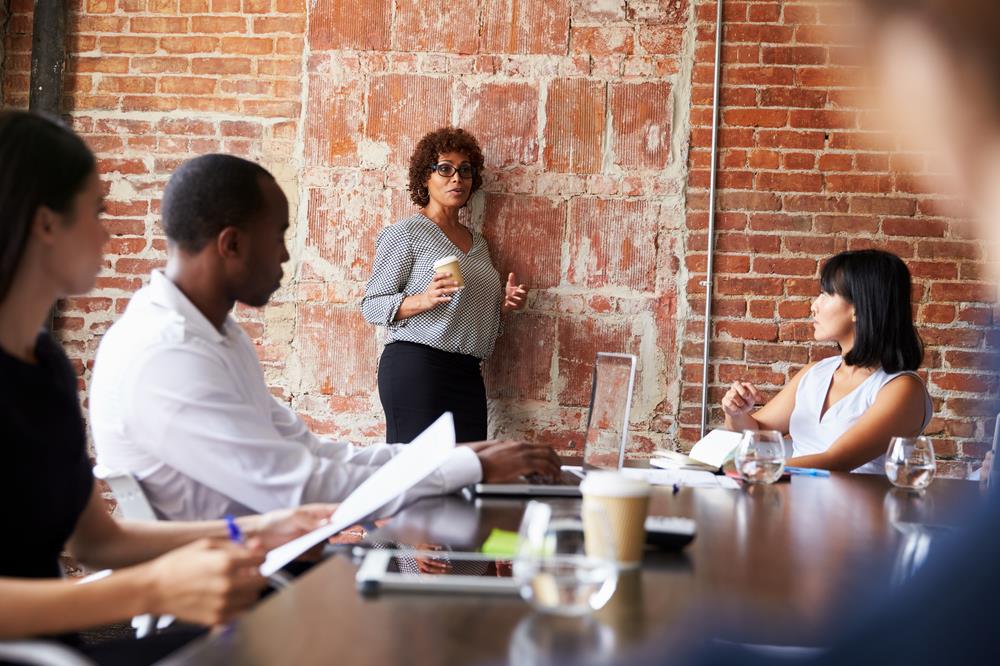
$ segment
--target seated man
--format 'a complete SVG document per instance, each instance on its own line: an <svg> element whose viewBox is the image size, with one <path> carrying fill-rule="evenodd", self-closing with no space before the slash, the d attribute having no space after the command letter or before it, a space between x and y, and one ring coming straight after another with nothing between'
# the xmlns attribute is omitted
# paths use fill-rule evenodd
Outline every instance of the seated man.
<svg viewBox="0 0 1000 666"><path fill-rule="evenodd" d="M100 464L137 475L157 513L168 519L180 520L248 514L315 501L339 502L400 449L398 444L360 448L315 437L300 418L270 395L251 341L229 314L237 302L261 308L280 284L283 263L289 259L283 236L288 227L288 202L271 174L252 162L228 155L206 155L183 163L167 184L162 203L162 223L169 243L166 271L154 271L150 284L135 295L122 317L105 335L98 350L90 395L90 421ZM442 467L395 502L390 509L423 496L449 492L481 480L503 483L527 474L559 475L559 459L550 447L511 442L480 442L457 447Z"/></svg>

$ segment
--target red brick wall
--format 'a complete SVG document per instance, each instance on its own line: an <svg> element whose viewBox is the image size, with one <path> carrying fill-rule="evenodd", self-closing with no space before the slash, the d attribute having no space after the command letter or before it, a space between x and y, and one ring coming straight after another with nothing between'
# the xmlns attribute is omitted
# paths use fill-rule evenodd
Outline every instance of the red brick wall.
<svg viewBox="0 0 1000 666"><path fill-rule="evenodd" d="M258 160L274 171L293 204L291 277L268 309L238 312L256 341L274 392L308 417L318 430L362 441L376 441L384 431L374 384L378 339L357 312L377 231L413 210L405 193L406 161L419 135L443 123L461 124L479 135L489 167L484 190L472 199L468 221L487 235L501 271L514 270L533 287L527 310L512 316L487 373L495 433L565 443L579 434L594 351L631 350L642 359L633 425L635 454L691 441L698 419L707 189L714 5L696 0L479 0L466 4L379 0L352 3L296 0L82 0L73 4L65 110L99 155L110 193L108 223L115 236L96 292L64 303L58 327L86 383L96 343L152 267L163 262L164 244L156 223L159 192L176 163L201 152L228 151ZM873 148L841 46L831 45L816 3L728 1L719 249L712 397L735 376L748 376L773 391L801 364L832 351L809 341L807 301L815 292L819 260L840 249L878 243L902 254L917 277L917 314L928 349L930 385L940 414L932 427L942 453L957 460L981 456L997 382L982 369L990 354L991 292L981 278L980 248L953 227L945 198L922 190L934 164ZM5 102L22 107L26 100L31 2L14 0L6 45Z"/></svg>
<svg viewBox="0 0 1000 666"><path fill-rule="evenodd" d="M836 353L835 347L813 343L808 304L818 291L818 273L824 258L841 250L880 246L903 257L914 276L914 308L919 331L927 346L924 368L937 414L929 428L939 456L956 460L943 465L946 473L965 475L965 460L983 457L998 409L995 352L1000 340L992 330L996 290L983 277L983 248L964 234L956 202L942 192L934 159L895 151L891 137L866 108L853 53L838 25L847 19L831 2L725 2L724 56L717 250L718 276L713 304L713 361L709 370L712 403L717 405L729 382L747 378L775 393L803 364ZM691 308L682 345L683 382L679 425L682 439L695 438L699 417L704 291L699 285L705 272L712 87L716 9L714 3L698 2L695 10L697 38L692 79L690 152L687 203L687 305ZM721 422L721 409L713 409L712 421Z"/></svg>

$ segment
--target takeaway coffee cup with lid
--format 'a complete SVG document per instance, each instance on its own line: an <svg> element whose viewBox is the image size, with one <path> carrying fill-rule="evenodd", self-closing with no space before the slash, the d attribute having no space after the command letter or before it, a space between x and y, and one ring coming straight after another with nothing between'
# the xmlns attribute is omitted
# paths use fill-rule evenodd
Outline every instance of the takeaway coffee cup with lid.
<svg viewBox="0 0 1000 666"><path fill-rule="evenodd" d="M646 481L629 477L616 472L604 471L590 471L580 485L583 498L583 513L584 530L586 535L588 510L595 506L601 507L610 525L611 537L614 541L618 565L626 569L640 565L645 544L645 523L651 492L650 486Z"/></svg>
<svg viewBox="0 0 1000 666"><path fill-rule="evenodd" d="M451 274L451 279L457 282L457 287L464 287L464 281L461 272L458 257L452 255L444 257L436 261L433 265L433 269L435 274L442 272L446 272Z"/></svg>

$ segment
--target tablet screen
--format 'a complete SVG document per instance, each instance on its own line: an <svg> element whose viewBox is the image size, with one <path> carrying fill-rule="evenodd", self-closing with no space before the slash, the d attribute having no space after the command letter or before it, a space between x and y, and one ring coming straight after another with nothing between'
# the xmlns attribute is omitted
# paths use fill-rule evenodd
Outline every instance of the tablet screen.
<svg viewBox="0 0 1000 666"><path fill-rule="evenodd" d="M470 557L446 552L424 552L418 552L394 555L389 562L386 572L397 573L407 576L436 577L442 576L446 577L461 576L500 578L512 578L512 564L510 560L500 560Z"/></svg>

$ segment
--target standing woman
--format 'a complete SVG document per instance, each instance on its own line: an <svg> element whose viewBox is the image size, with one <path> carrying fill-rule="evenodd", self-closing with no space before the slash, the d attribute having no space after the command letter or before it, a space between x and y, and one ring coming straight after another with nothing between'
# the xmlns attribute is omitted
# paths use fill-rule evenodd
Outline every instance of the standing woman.
<svg viewBox="0 0 1000 666"><path fill-rule="evenodd" d="M464 129L444 127L425 135L416 146L409 165L409 193L420 211L384 229L377 239L373 269L361 307L366 321L386 328L386 343L378 367L379 394L386 416L388 442L409 442L446 410L454 413L457 441L483 441L487 435L487 406L480 362L491 354L502 329L502 314L526 305L526 287L515 283L514 273L508 275L505 284L492 262L486 238L459 222L459 213L482 183L483 154L476 139ZM458 262L460 276L447 267L437 271L435 263L451 258Z"/></svg>
<svg viewBox="0 0 1000 666"><path fill-rule="evenodd" d="M912 321L911 278L905 263L895 255L878 249L843 252L826 261L820 277L820 293L811 306L815 340L838 342L841 354L805 366L771 401L753 413L761 395L752 384L735 381L721 402L730 430L774 430L792 435L793 453L788 465L879 474L884 474L884 455L892 436L917 436L924 430L932 417L933 405L922 380L915 373L923 358L923 348Z"/></svg>
<svg viewBox="0 0 1000 666"><path fill-rule="evenodd" d="M81 139L58 122L25 111L0 112L0 448L4 461L0 491L0 523L4 528L4 544L0 551L0 640L47 636L80 647L74 631L121 621L140 614L172 615L197 624L221 624L253 604L265 582L259 573L264 548L273 547L317 525L333 508L328 504L241 518L236 523L250 539L247 546L229 542L224 521L178 523L117 521L111 517L92 476L77 393L77 376L58 343L43 328L57 298L89 292L101 267L108 234L100 221L104 195L93 155ZM114 642L87 649L89 657L99 663L149 664L194 636L180 629L137 641ZM59 557L64 549L90 569L114 568L113 573L83 586L62 578Z"/></svg>

